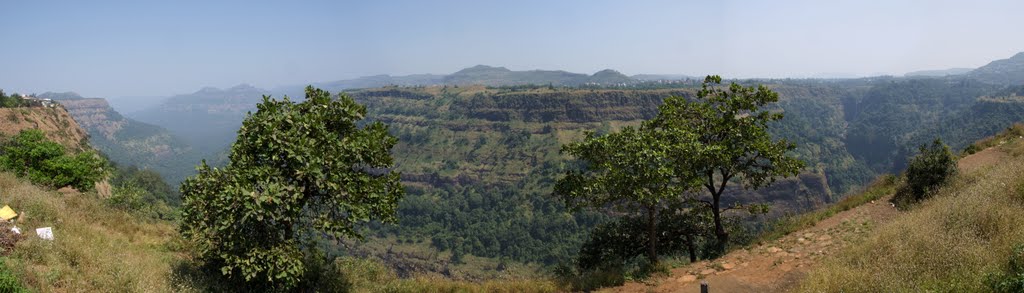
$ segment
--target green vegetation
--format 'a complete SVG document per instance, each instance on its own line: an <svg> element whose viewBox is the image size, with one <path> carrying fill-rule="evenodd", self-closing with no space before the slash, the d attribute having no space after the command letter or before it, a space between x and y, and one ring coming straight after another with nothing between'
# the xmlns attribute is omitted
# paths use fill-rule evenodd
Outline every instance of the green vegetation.
<svg viewBox="0 0 1024 293"><path fill-rule="evenodd" d="M47 140L42 131L34 130L24 130L3 144L0 156L0 164L4 169L28 178L35 183L58 188L68 186L84 191L94 189L94 183L105 177L105 162L96 153L89 151L85 151L75 154L66 154L63 145Z"/></svg>
<svg viewBox="0 0 1024 293"><path fill-rule="evenodd" d="M220 273L229 281L251 290L292 290L305 280L307 259L319 257L315 248L323 235L338 239L345 237L361 237L360 225L371 221L394 222L397 202L404 195L398 173L387 170L393 166L390 150L396 142L383 123L378 122L359 127L358 123L366 116L366 109L344 94L333 99L328 92L308 87L305 101L299 103L265 97L257 112L246 118L231 151L229 164L222 169L212 169L204 163L198 169L200 173L185 180L181 188L183 196L181 231L183 236L193 242L203 266L211 272Z"/></svg>
<svg viewBox="0 0 1024 293"><path fill-rule="evenodd" d="M986 285L995 292L1007 293L1016 292L1024 292L1024 245L1018 245L1013 250L1002 271L990 273L985 280Z"/></svg>
<svg viewBox="0 0 1024 293"><path fill-rule="evenodd" d="M22 284L18 278L7 266L6 262L0 259L0 292L20 293L25 292L29 292Z"/></svg>
<svg viewBox="0 0 1024 293"><path fill-rule="evenodd" d="M587 129L603 135L654 118L663 100L671 95L693 99L699 89L694 82L625 87L591 86L579 87L549 86L545 84L490 88L482 86L391 86L349 92L358 102L367 105L367 120L386 122L399 141L394 148L396 171L401 172L407 195L398 207L399 226L371 226L370 237L354 251L331 251L338 254L380 253L392 246L435 251L428 260L400 256L386 259L389 265L401 266L437 262L431 257L474 256L545 266L567 263L587 239L589 230L609 220L608 215L591 211L567 215L564 203L549 195L559 174L565 173L567 155L559 154L559 146L582 139ZM787 115L766 125L772 140L784 139L796 145L789 153L807 164L799 178L783 180L771 188L723 197L723 207L746 204L756 197L773 206L769 218L811 210L836 201L884 173L901 172L916 146L939 136L957 150L1024 117L1015 100L995 103L977 97L1002 95L1003 88L959 78L927 79L876 78L845 80L782 80L736 81L744 86L757 81L778 94L778 102L767 104L763 110ZM162 124L175 123L174 130L192 135L190 141L212 142L232 137L243 117L257 101L259 91L247 86L226 90L205 89L192 95L177 97L161 107L178 115L156 113ZM227 151L210 151L221 155L210 164L216 166L226 162ZM226 111L214 113L188 110L212 106ZM443 273L443 266L432 266L435 272ZM480 264L464 263L467 268ZM211 146L196 146L197 151ZM478 277L494 275L482 272ZM181 175L192 169L182 168Z"/></svg>
<svg viewBox="0 0 1024 293"><path fill-rule="evenodd" d="M997 146L1007 142L1007 141L1024 136L1024 124L1018 123L1014 123L996 135L984 138L972 143L966 148L963 151L961 155L966 155L973 154L988 148Z"/></svg>
<svg viewBox="0 0 1024 293"><path fill-rule="evenodd" d="M637 256L644 256L647 252L644 243L650 243L650 233L646 233L649 223L645 216L625 216L614 221L597 226L591 234L589 240L582 245L577 260L577 264L580 270L585 272L596 270L605 271L624 270L630 277L641 278L644 274L630 274L629 268ZM713 247L713 225L709 208L692 208L682 211L676 206L669 206L665 210L675 212L661 212L656 217L656 231L658 255L664 256L685 253L689 256L690 262L695 262L699 256L709 256L708 250ZM648 257L647 262L636 267L641 268L652 266Z"/></svg>
<svg viewBox="0 0 1024 293"><path fill-rule="evenodd" d="M722 211L734 208L746 208L753 212L765 209L756 205L724 207L721 202L726 186L732 181L747 189L757 189L773 182L778 178L798 175L805 163L787 153L796 147L785 140L774 140L767 131L768 123L782 119L784 114L763 110L768 105L778 101L778 94L764 86L746 87L732 82L727 91L714 86L723 82L720 76L707 76L695 102L681 97L671 97L665 100L652 124L667 131L670 137L669 142L673 145L671 155L679 182L695 182L709 191L712 200L704 201L712 211L719 252L724 252L729 242L729 235L722 220Z"/></svg>
<svg viewBox="0 0 1024 293"><path fill-rule="evenodd" d="M957 165L956 158L949 149L940 139L936 139L930 146L922 145L919 149L919 154L913 158L904 174L905 182L897 190L892 200L900 209L905 208L911 204L919 202L929 197L957 173Z"/></svg>
<svg viewBox="0 0 1024 293"><path fill-rule="evenodd" d="M0 89L0 108L6 108L25 107L29 105L29 102L17 95L7 95Z"/></svg>
<svg viewBox="0 0 1024 293"><path fill-rule="evenodd" d="M631 215L641 209L645 215L646 224L643 230L631 232L638 233L644 230L647 234L646 241L632 244L647 247L648 262L654 267L658 262L657 242L658 238L657 217L660 209L670 201L686 190L696 186L692 181L674 182L675 176L670 149L675 145L670 145L658 138L657 134L644 127L637 129L626 127L619 132L597 137L591 131L582 142L565 145L562 150L583 163L580 171L570 170L555 186L555 194L562 197L568 207L575 209L582 207L614 208ZM675 211L661 211L670 213Z"/></svg>

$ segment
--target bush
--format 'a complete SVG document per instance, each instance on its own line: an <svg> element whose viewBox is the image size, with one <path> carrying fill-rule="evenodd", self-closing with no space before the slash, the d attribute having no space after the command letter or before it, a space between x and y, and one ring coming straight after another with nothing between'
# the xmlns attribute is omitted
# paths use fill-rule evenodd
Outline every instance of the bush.
<svg viewBox="0 0 1024 293"><path fill-rule="evenodd" d="M974 154L981 150L981 148L977 146L978 145L972 143L967 147L964 149L963 153L966 154Z"/></svg>
<svg viewBox="0 0 1024 293"><path fill-rule="evenodd" d="M123 210L134 211L142 209L146 204L143 198L145 197L146 191L138 186L129 184L125 184L114 188L113 192L110 198L107 199L107 204L112 207Z"/></svg>
<svg viewBox="0 0 1024 293"><path fill-rule="evenodd" d="M180 197L174 189L163 180L159 173L149 169L140 169L135 166L129 166L127 167L118 167L111 181L111 185L118 186L131 185L140 188L145 191L147 197L152 197L152 199L147 198L148 201L162 201L172 206L180 206Z"/></svg>
<svg viewBox="0 0 1024 293"><path fill-rule="evenodd" d="M1002 272L993 273L986 275L985 284L995 292L1024 292L1024 245L1017 245L1014 249Z"/></svg>
<svg viewBox="0 0 1024 293"><path fill-rule="evenodd" d="M19 292L29 292L22 284L21 282L7 266L5 262L0 261L0 292L12 292L10 293Z"/></svg>
<svg viewBox="0 0 1024 293"><path fill-rule="evenodd" d="M922 145L919 149L919 154L911 160L905 172L905 183L897 191L892 201L901 208L928 198L936 190L956 174L957 170L956 159L948 147L940 139L936 139L930 146Z"/></svg>
<svg viewBox="0 0 1024 293"><path fill-rule="evenodd" d="M102 178L105 174L104 170L105 162L93 152L87 151L73 155L67 154L61 145L46 139L42 131L35 129L31 129L22 131L3 145L0 157L0 163L5 169L27 178L34 183L57 188L68 186L84 191L94 189L94 183Z"/></svg>

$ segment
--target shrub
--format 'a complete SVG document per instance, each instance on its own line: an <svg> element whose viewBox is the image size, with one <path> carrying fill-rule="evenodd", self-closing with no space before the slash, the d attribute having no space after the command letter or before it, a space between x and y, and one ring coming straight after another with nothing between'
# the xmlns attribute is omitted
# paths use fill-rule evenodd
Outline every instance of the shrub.
<svg viewBox="0 0 1024 293"><path fill-rule="evenodd" d="M20 280L15 275L7 266L5 262L0 261L0 292L8 292L12 293L19 292L29 292L22 284Z"/></svg>
<svg viewBox="0 0 1024 293"><path fill-rule="evenodd" d="M1024 245L1017 245L1014 249L1010 257L1005 266L1003 271L995 273L991 273L986 276L985 283L995 292L1024 292Z"/></svg>
<svg viewBox="0 0 1024 293"><path fill-rule="evenodd" d="M981 150L977 145L972 143L967 147L964 149L963 153L966 154L974 154Z"/></svg>
<svg viewBox="0 0 1024 293"><path fill-rule="evenodd" d="M113 192L110 198L107 199L107 204L112 207L124 210L133 211L139 210L145 206L144 198L146 193L146 191L140 187L130 184L125 184L114 188Z"/></svg>
<svg viewBox="0 0 1024 293"><path fill-rule="evenodd" d="M919 147L919 154L911 160L905 172L905 182L897 191L893 198L893 202L902 208L925 199L957 173L956 159L948 147L940 139L936 139L930 146L923 145Z"/></svg>
<svg viewBox="0 0 1024 293"><path fill-rule="evenodd" d="M27 178L34 183L57 188L67 186L71 186L80 190L90 190L94 188L93 184L105 175L104 168L105 162L93 152L87 151L72 155L66 154L64 149L61 145L46 139L42 131L36 129L24 130L3 145L0 157L0 163L5 169Z"/></svg>

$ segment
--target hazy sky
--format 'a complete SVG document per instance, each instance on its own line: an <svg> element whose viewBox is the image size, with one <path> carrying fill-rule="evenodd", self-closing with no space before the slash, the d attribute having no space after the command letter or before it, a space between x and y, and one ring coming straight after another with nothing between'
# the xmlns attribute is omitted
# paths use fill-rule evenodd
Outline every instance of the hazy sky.
<svg viewBox="0 0 1024 293"><path fill-rule="evenodd" d="M604 1L382 1L332 1L153 1L0 1L0 88L10 92L75 91L89 97L158 96L193 92L204 86L229 87L242 82L265 88L378 74L449 73L477 64L504 66L514 70L558 69L589 74L608 67L629 74L645 73L720 74L729 77L806 77L824 74L901 74L911 70L974 67L1024 51L1023 1Z"/></svg>

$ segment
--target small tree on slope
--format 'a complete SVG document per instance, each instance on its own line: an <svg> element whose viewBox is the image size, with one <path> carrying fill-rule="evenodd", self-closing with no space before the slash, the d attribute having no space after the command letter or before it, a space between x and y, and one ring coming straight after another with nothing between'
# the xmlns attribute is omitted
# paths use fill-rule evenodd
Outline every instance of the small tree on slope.
<svg viewBox="0 0 1024 293"><path fill-rule="evenodd" d="M926 199L957 173L957 164L956 159L948 147L940 139L936 139L929 145L920 145L919 154L912 158L905 172L906 183L897 190L892 201L900 208L905 208L911 204Z"/></svg>

